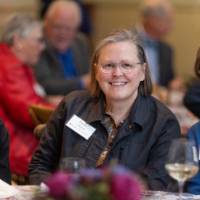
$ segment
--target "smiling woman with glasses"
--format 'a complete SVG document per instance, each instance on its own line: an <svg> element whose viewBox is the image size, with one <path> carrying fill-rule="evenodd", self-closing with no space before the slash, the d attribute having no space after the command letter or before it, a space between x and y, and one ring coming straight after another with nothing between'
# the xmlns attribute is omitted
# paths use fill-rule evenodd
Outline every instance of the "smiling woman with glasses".
<svg viewBox="0 0 200 200"><path fill-rule="evenodd" d="M170 181L170 179L164 168L169 147L169 145L173 139L179 137L180 131L178 123L174 115L158 100L151 96L152 86L149 68L143 48L139 45L135 36L130 30L121 30L108 36L100 42L95 51L92 59L91 70L91 91L76 91L66 96L60 104L50 121L48 123L39 148L36 152L29 167L30 177L31 184L37 184L44 180L44 178L58 168L61 159L67 157L79 157L85 159L86 167L101 167L109 164L112 160L116 160L121 164L129 168L139 175L146 182L147 188L155 190L166 190Z"/></svg>

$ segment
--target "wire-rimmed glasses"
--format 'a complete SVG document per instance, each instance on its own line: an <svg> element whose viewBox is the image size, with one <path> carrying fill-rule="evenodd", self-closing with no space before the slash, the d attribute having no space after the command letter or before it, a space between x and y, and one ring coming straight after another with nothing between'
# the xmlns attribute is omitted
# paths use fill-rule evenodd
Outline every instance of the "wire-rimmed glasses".
<svg viewBox="0 0 200 200"><path fill-rule="evenodd" d="M132 72L136 67L137 69L137 66L142 64L141 62L131 63L133 64L125 62L121 63L113 63L109 62L111 63L99 64L97 65L99 65L102 72L107 74L112 73L115 68L116 70L116 66L117 68L118 66L123 73L128 73Z"/></svg>

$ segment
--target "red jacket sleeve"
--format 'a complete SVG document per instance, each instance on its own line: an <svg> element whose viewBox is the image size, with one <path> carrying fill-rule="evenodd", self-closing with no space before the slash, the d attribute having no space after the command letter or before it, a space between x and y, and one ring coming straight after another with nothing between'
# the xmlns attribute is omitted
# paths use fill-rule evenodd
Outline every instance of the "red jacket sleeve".
<svg viewBox="0 0 200 200"><path fill-rule="evenodd" d="M35 126L34 125L28 111L30 105L33 104L37 104L45 106L50 106L44 99L37 95L35 91L34 90L34 86L35 82L31 68L25 65L18 63L10 61L8 62L3 62L2 60L0 69L2 73L2 76L3 80L0 89L1 97L3 105L5 108L8 114L12 119L18 123L23 124L23 126L31 127Z"/></svg>

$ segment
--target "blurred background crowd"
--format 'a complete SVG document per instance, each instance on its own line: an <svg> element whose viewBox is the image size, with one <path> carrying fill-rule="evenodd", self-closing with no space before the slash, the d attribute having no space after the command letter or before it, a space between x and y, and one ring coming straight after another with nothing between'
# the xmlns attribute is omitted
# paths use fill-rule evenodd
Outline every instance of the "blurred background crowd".
<svg viewBox="0 0 200 200"><path fill-rule="evenodd" d="M194 74L192 68L194 62L195 56L198 46L200 30L199 17L199 2L195 0L187 1L173 0L169 0L172 2L174 9L173 24L173 28L165 38L173 47L175 52L175 69L178 75L184 78L184 80L188 80ZM111 0L106 1L86 0L78 1L82 4L86 13L84 17L84 25L84 32L88 33L93 43L94 44L106 34L114 29L117 29L122 27L126 28L129 27L134 26L140 17L140 7L142 1L138 0L131 0L133 1L126 0L122 1L118 0L117 1ZM28 0L30 1L21 0L17 1L13 0L9 0L7 1L0 1L0 16L1 14L0 24L1 30L5 23L6 18L11 15L15 13L26 12L38 17L42 15L46 7L52 0Z"/></svg>

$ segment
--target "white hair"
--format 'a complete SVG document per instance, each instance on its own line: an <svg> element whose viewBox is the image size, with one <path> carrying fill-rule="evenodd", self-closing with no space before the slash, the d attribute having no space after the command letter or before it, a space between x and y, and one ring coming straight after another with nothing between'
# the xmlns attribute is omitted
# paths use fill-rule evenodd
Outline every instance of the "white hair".
<svg viewBox="0 0 200 200"><path fill-rule="evenodd" d="M41 26L41 24L38 20L27 14L17 14L10 19L5 26L5 27L2 34L2 41L8 44L8 45L12 45L13 43L13 37L16 33L19 37L25 37L30 33L32 29L38 26Z"/></svg>
<svg viewBox="0 0 200 200"><path fill-rule="evenodd" d="M59 10L63 9L67 11L66 12L70 11L74 11L72 12L79 18L79 22L81 22L81 10L79 5L75 1L69 0L57 0L50 4L49 8L48 8L46 13L45 16L45 20L48 20L53 18L55 13Z"/></svg>

